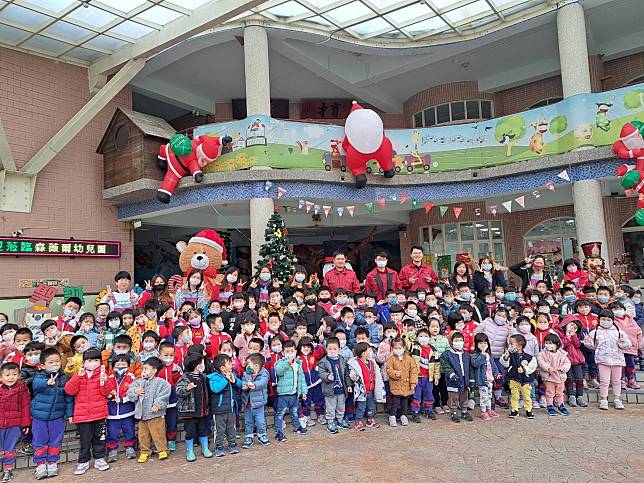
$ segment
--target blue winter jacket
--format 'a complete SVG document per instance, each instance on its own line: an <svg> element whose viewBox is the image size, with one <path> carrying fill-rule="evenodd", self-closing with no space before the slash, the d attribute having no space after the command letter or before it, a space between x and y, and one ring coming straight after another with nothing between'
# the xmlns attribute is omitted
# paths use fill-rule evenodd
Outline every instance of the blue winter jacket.
<svg viewBox="0 0 644 483"><path fill-rule="evenodd" d="M50 374L45 371L39 371L35 376L32 383L34 394L30 407L32 417L37 420L46 421L63 418L73 417L74 397L66 394L64 390L65 383L70 379L60 371L55 385L51 386L46 383L50 378Z"/></svg>
<svg viewBox="0 0 644 483"><path fill-rule="evenodd" d="M208 382L212 393L210 399L210 414L216 414L233 413L238 409L235 399L233 385L224 375L218 372L214 372L207 375ZM235 375L235 381L234 386L241 389L242 385L242 381Z"/></svg>
<svg viewBox="0 0 644 483"><path fill-rule="evenodd" d="M475 352L471 357L471 363L473 376L476 386L483 386L487 385L487 364L491 365L492 372L495 378L500 371L498 369L491 354L489 354L489 359L486 359L483 353Z"/></svg>
<svg viewBox="0 0 644 483"><path fill-rule="evenodd" d="M262 368L260 372L253 378L254 375L244 371L242 378L242 383L251 382L255 385L255 389L247 389L242 391L242 397L244 405L248 404L250 402L251 409L256 409L264 407L267 403L268 399L268 391L269 375L266 369Z"/></svg>
<svg viewBox="0 0 644 483"><path fill-rule="evenodd" d="M442 354L440 361L441 363L441 372L446 378L447 390L453 392L465 391L471 382L470 373L470 355L465 351L459 353L455 352L451 347ZM460 360L462 357L462 367Z"/></svg>

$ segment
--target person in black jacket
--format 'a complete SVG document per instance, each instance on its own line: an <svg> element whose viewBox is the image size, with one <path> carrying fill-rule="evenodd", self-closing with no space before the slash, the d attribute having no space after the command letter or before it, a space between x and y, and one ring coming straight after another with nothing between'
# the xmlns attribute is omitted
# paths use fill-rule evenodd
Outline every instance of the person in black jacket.
<svg viewBox="0 0 644 483"><path fill-rule="evenodd" d="M230 310L222 313L222 320L224 324L224 331L228 333L233 340L241 331L241 326L246 319L250 317L256 318L255 312L246 307L246 295L243 293L236 293L231 297Z"/></svg>
<svg viewBox="0 0 644 483"><path fill-rule="evenodd" d="M475 291L480 295L485 288L495 292L496 287L502 287L505 289L507 286L507 282L504 275L498 266L491 257L486 256L479 259L479 266L480 270L476 270L472 279Z"/></svg>
<svg viewBox="0 0 644 483"><path fill-rule="evenodd" d="M209 404L208 383L204 374L205 368L204 355L194 352L186 357L184 364L185 372L177 383L176 390L178 398L177 403L177 411L184 424L186 449L186 459L190 462L195 461L196 457L194 453L194 439L198 436L202 454L206 459L214 456L208 447L209 423Z"/></svg>
<svg viewBox="0 0 644 483"><path fill-rule="evenodd" d="M526 290L535 288L538 281L543 281L547 284L548 290L552 290L553 283L552 276L548 273L544 271L545 263L545 259L543 255L530 255L523 261L509 267L510 270L522 280L522 284L521 291L525 293Z"/></svg>
<svg viewBox="0 0 644 483"><path fill-rule="evenodd" d="M317 298L315 292L311 291L304 291L304 298L305 304L300 313L301 317L306 321L307 327L307 332L310 334L316 334L321 324L322 318L327 315L325 310L317 304Z"/></svg>

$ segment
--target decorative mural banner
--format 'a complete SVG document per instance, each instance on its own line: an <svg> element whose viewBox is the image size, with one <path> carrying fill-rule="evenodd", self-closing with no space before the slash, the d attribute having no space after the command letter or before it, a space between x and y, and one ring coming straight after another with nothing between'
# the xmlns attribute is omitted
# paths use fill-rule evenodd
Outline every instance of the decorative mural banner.
<svg viewBox="0 0 644 483"><path fill-rule="evenodd" d="M644 83L601 93L578 95L551 105L512 115L480 122L428 128L385 130L394 147L394 163L397 171L412 174L480 168L527 160L549 155L562 154L581 147L598 147L610 145L619 138L621 127L627 122L644 120ZM230 136L233 141L222 150L222 155L203 169L204 173L246 169L255 166L266 166L282 169L295 169L346 170L346 160L341 147L344 131L343 126L278 120L265 116L251 116L243 120L200 126L194 129L194 135ZM367 172L375 172L379 169L372 160L367 167Z"/></svg>

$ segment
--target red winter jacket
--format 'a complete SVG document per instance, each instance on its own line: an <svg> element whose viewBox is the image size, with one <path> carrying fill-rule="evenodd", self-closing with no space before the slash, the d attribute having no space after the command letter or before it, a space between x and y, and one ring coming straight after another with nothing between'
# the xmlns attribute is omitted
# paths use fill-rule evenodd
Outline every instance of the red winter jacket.
<svg viewBox="0 0 644 483"><path fill-rule="evenodd" d="M0 429L5 429L18 426L23 427L30 427L32 420L30 412L30 396L26 385L23 381L19 380L11 387L1 384L0 387Z"/></svg>
<svg viewBox="0 0 644 483"><path fill-rule="evenodd" d="M569 337L567 336L564 328L555 328L557 334L562 342L564 351L567 352L571 365L579 365L585 363L585 358L583 354L580 349L581 343L576 333Z"/></svg>
<svg viewBox="0 0 644 483"><path fill-rule="evenodd" d="M381 271L376 267L367 274L365 284L365 292L376 293L376 301L384 300L386 296L387 291L392 290L396 291L402 288L397 272L386 267L384 271Z"/></svg>
<svg viewBox="0 0 644 483"><path fill-rule="evenodd" d="M80 376L76 373L65 385L65 391L67 394L75 397L73 423L90 422L107 418L108 412L107 397L111 391L116 389L113 379L108 379L103 386L100 385L100 370L96 369L89 379L86 374Z"/></svg>
<svg viewBox="0 0 644 483"><path fill-rule="evenodd" d="M438 278L436 273L432 267L422 263L418 267L414 263L410 263L401 268L399 275L399 279L403 288L409 291L416 291L420 288L428 289L438 284ZM409 280L413 278L417 280L413 283ZM430 282L426 280L426 277L430 278Z"/></svg>

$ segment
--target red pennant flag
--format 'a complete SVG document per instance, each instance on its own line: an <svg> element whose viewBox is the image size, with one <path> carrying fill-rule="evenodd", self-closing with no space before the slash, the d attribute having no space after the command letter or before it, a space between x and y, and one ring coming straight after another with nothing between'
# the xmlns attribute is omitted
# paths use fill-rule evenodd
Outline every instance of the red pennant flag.
<svg viewBox="0 0 644 483"><path fill-rule="evenodd" d="M286 194L287 191L284 189L280 187L278 187L277 190L277 195L278 199L282 197Z"/></svg>
<svg viewBox="0 0 644 483"><path fill-rule="evenodd" d="M458 219L463 209L462 207L453 207L453 211L456 219Z"/></svg>
<svg viewBox="0 0 644 483"><path fill-rule="evenodd" d="M306 201L305 204L306 209L306 213L309 213L312 208L314 207L314 203L312 202Z"/></svg>
<svg viewBox="0 0 644 483"><path fill-rule="evenodd" d="M401 194L400 197L400 205L404 204L409 198L409 195L407 194Z"/></svg>
<svg viewBox="0 0 644 483"><path fill-rule="evenodd" d="M378 205L382 208L385 208L386 202L385 198L381 198L377 200Z"/></svg>
<svg viewBox="0 0 644 483"><path fill-rule="evenodd" d="M425 214L427 215L433 206L433 203L429 202L425 202L424 204Z"/></svg>

